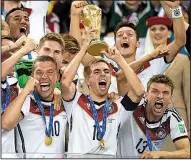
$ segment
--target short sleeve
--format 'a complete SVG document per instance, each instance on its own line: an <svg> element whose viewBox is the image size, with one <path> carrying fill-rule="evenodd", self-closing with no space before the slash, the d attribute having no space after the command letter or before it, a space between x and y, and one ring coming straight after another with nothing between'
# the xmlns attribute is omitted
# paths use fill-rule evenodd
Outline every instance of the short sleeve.
<svg viewBox="0 0 191 160"><path fill-rule="evenodd" d="M30 103L31 99L30 96L27 96L27 97L24 102L22 107L21 110L25 117L27 116L30 111Z"/></svg>
<svg viewBox="0 0 191 160"><path fill-rule="evenodd" d="M179 116L180 115L175 113L171 115L170 124L170 129L171 139L174 141L179 138L187 136L187 130L185 126L185 124L183 120L180 116Z"/></svg>

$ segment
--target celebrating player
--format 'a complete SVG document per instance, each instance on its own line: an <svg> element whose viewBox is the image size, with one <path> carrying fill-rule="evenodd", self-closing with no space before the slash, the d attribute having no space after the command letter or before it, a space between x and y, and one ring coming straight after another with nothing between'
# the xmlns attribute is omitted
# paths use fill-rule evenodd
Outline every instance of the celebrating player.
<svg viewBox="0 0 191 160"><path fill-rule="evenodd" d="M91 38L93 37L91 32L87 34L91 37L86 39L86 42L83 46L80 52L74 58L67 67L64 72L62 76L61 82L62 96L64 100L64 106L65 106L69 121L69 129L70 131L69 136L68 153L79 153L83 154L87 153L116 155L118 132L121 127L128 116L135 108L136 104L138 104L143 95L144 89L142 85L135 74L125 61L116 48L109 49L109 51L103 51L108 58L110 58L119 64L119 65L124 72L129 83L132 89L122 98L116 99L112 104L108 98L108 91L111 81L111 74L110 65L105 61L101 59L97 59L93 61L88 65L84 69L84 74L86 83L89 88L89 95L85 95L80 93L76 90L75 86L72 81L77 71L78 67L82 60L85 54Z"/></svg>
<svg viewBox="0 0 191 160"><path fill-rule="evenodd" d="M152 77L149 81L147 85L147 91L145 95L145 103L137 108L127 119L128 119L125 124L122 128L126 135L118 133L121 140L118 146L118 156L122 158L132 157L151 158L190 158L190 144L187 135L187 131L183 120L180 115L175 108L167 109L168 106L171 100L174 86L172 81L165 75L160 74ZM170 136L176 147L178 151L170 152L164 151L160 151L161 147L168 136Z"/></svg>
<svg viewBox="0 0 191 160"><path fill-rule="evenodd" d="M39 56L35 61L33 67L32 74L33 78L31 77L23 90L15 100L9 105L9 109L17 109L17 111L22 108L24 112L23 119L20 123L20 128L19 132L22 132L24 138L24 142L20 141L20 137L17 135L17 144L18 150L24 147L28 157L45 158L55 158L56 154L62 154L65 149L65 132L67 117L63 107L58 111L54 111L53 98L55 85L58 80L58 72L57 65L54 59L48 56ZM3 113L7 118L12 117L16 117L10 123L13 129L18 121L14 120L19 117L17 112L11 114L8 111L7 114Z"/></svg>

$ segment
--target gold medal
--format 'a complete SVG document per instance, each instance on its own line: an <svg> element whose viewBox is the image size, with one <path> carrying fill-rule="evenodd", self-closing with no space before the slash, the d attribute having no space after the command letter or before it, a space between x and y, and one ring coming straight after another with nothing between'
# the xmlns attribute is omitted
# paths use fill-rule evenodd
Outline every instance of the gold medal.
<svg viewBox="0 0 191 160"><path fill-rule="evenodd" d="M52 137L46 137L45 139L45 143L48 147L52 142Z"/></svg>
<svg viewBox="0 0 191 160"><path fill-rule="evenodd" d="M100 144L102 148L106 148L106 142L102 139L101 141L100 139Z"/></svg>

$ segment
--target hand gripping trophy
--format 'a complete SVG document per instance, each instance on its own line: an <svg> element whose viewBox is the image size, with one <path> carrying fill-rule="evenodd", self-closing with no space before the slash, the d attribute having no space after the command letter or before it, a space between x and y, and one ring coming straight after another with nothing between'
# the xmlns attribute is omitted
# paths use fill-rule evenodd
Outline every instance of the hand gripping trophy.
<svg viewBox="0 0 191 160"><path fill-rule="evenodd" d="M83 8L81 16L82 20L82 24L83 23L85 27L92 27L98 30L96 32L97 37L100 37L101 27L101 19L102 15L101 10L98 6L90 4L88 5L87 5ZM87 50L87 52L91 55L96 56L100 55L100 53L102 49L106 49L108 47L106 43L98 38L96 39L91 41Z"/></svg>

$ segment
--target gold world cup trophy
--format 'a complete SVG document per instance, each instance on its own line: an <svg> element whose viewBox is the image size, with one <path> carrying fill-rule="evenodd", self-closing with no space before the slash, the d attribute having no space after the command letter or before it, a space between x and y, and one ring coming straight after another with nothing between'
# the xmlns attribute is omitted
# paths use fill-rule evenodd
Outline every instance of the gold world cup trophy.
<svg viewBox="0 0 191 160"><path fill-rule="evenodd" d="M88 5L87 5L83 8L81 16L82 22L85 27L92 27L96 29L96 36L99 37L100 37L101 27L101 21L102 15L101 10L98 6L90 4ZM100 38L99 38L92 40L89 45L87 51L89 54L95 56L99 56L102 49L106 49L108 47L106 43L105 42L100 40Z"/></svg>

